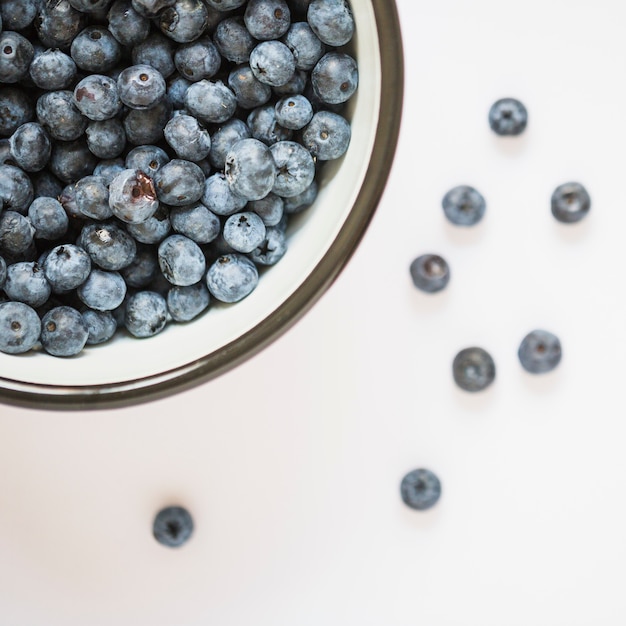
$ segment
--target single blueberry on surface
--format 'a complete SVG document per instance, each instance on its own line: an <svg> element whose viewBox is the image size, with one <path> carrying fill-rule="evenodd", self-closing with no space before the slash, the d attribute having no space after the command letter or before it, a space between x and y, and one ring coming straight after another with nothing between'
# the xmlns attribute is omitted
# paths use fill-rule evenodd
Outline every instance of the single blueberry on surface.
<svg viewBox="0 0 626 626"><path fill-rule="evenodd" d="M54 356L65 357L75 356L81 352L86 344L89 334L86 323L79 311L69 306L58 306L47 312L41 320L41 343L45 351Z"/></svg>
<svg viewBox="0 0 626 626"><path fill-rule="evenodd" d="M442 205L446 218L452 223L459 226L472 226L478 223L484 216L486 209L486 203L482 194L472 187L467 185L462 185L453 188L446 193L442 200Z"/></svg>
<svg viewBox="0 0 626 626"><path fill-rule="evenodd" d="M490 354L480 347L470 347L459 352L454 359L452 368L454 381L461 389L470 392L478 392L484 390L492 384L496 376L495 364Z"/></svg>
<svg viewBox="0 0 626 626"><path fill-rule="evenodd" d="M39 340L41 329L41 321L35 310L28 305L20 302L7 301L0 304L0 351L9 354L19 354L27 352L33 348Z"/></svg>
<svg viewBox="0 0 626 626"><path fill-rule="evenodd" d="M583 185L577 182L568 182L557 187L552 195L551 202L551 208L552 214L559 222L569 224L579 222L588 214L591 207L591 199L589 194Z"/></svg>
<svg viewBox="0 0 626 626"><path fill-rule="evenodd" d="M410 274L414 285L420 290L427 293L436 293L442 291L447 285L450 279L450 270L447 262L441 256L433 254L426 254L418 257L410 264Z"/></svg>
<svg viewBox="0 0 626 626"><path fill-rule="evenodd" d="M490 109L488 117L490 127L497 135L504 136L517 136L525 131L528 121L528 113L526 108L519 100L512 98L504 98L495 102Z"/></svg>
<svg viewBox="0 0 626 626"><path fill-rule="evenodd" d="M159 511L154 520L153 525L153 537L160 543L165 546L174 548L181 546L189 540L193 532L194 527L192 517L186 509L178 506L170 506Z"/></svg>
<svg viewBox="0 0 626 626"><path fill-rule="evenodd" d="M518 356L521 364L526 371L533 374L540 374L549 372L556 368L560 362L562 357L562 349L560 341L558 337L552 333L544 330L534 330L525 336L520 345L518 351Z"/></svg>
<svg viewBox="0 0 626 626"><path fill-rule="evenodd" d="M401 482L400 491L403 502L409 507L418 511L424 511L430 509L439 501L441 494L441 484L439 478L431 471L423 468L414 470L405 475Z"/></svg>

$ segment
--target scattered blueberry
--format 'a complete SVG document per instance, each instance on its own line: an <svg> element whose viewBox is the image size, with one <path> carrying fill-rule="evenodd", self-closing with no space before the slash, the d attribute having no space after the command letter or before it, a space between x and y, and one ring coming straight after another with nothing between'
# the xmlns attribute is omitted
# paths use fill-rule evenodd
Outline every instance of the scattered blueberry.
<svg viewBox="0 0 626 626"><path fill-rule="evenodd" d="M518 352L518 356L521 364L526 371L533 374L540 374L549 372L556 368L561 361L562 351L560 340L554 334L544 330L534 330L524 337L520 345Z"/></svg>
<svg viewBox="0 0 626 626"><path fill-rule="evenodd" d="M484 216L486 209L486 203L484 198L477 190L470 186L462 185L453 188L446 193L442 201L442 205L446 218L452 223L459 226L472 226L478 223Z"/></svg>
<svg viewBox="0 0 626 626"><path fill-rule="evenodd" d="M591 207L591 199L585 187L579 183L575 182L568 182L557 187L552 195L551 202L551 208L553 216L561 223L575 223L583 219L588 213Z"/></svg>
<svg viewBox="0 0 626 626"><path fill-rule="evenodd" d="M484 390L492 384L495 378L495 364L490 354L483 349L478 347L472 347L463 350L458 353L454 359L452 368L454 381L462 389L469 392L478 392Z"/></svg>
<svg viewBox="0 0 626 626"><path fill-rule="evenodd" d="M490 127L497 135L504 136L517 136L524 132L528 121L528 115L527 110L523 104L518 100L513 98L504 98L495 102L490 109L488 118Z"/></svg>
<svg viewBox="0 0 626 626"><path fill-rule="evenodd" d="M179 547L188 541L192 534L194 527L192 517L186 509L176 506L170 506L159 511L154 520L153 525L153 535L158 542L168 547Z"/></svg>
<svg viewBox="0 0 626 626"><path fill-rule="evenodd" d="M403 502L410 508L420 511L424 511L430 509L439 501L441 494L441 484L439 479L432 471L425 469L417 469L406 474L401 483L400 490Z"/></svg>
<svg viewBox="0 0 626 626"><path fill-rule="evenodd" d="M450 270L447 262L441 256L433 254L426 254L418 257L410 264L410 274L414 285L420 290L427 293L436 293L444 289L447 285L450 279Z"/></svg>

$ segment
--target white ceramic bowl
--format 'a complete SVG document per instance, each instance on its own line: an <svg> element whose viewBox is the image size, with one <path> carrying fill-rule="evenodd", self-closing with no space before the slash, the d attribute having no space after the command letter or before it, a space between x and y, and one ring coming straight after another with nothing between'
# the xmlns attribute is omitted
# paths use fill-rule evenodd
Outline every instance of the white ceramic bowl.
<svg viewBox="0 0 626 626"><path fill-rule="evenodd" d="M352 44L359 68L359 87L347 110L352 126L352 140L347 154L337 162L328 163L323 172L320 192L314 205L295 218L289 228L288 251L280 262L263 273L258 286L250 296L232 306L215 303L205 315L187 324L171 324L158 336L140 340L120 335L108 344L86 348L79 356L67 359L57 358L38 352L18 356L0 354L0 401L41 408L95 408L126 405L170 394L211 378L233 367L265 346L303 315L337 276L358 244L374 212L386 182L395 150L400 121L403 89L403 63L401 39L396 8L393 0L351 0L357 30Z"/></svg>

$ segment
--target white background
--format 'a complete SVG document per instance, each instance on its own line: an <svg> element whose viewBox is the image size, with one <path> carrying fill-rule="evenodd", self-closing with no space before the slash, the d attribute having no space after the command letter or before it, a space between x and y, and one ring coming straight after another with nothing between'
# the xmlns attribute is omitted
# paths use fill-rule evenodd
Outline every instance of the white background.
<svg viewBox="0 0 626 626"><path fill-rule="evenodd" d="M119 411L59 414L0 407L0 625L15 626L320 626L415 626L575 626L623 624L626 617L626 477L624 389L626 322L624 287L626 208L624 185L626 122L624 6L615 0L435 0L398 0L406 52L406 101L401 140L389 186L368 233L343 275L305 318L270 348L220 379L167 400ZM487 392L469 396L453 387L450 364L457 351L470 345L484 346L496 360L497 380ZM564 356L558 371L540 378L524 374L515 356L520 339L537 326L560 335ZM446 224L439 202L450 186L472 183L487 197L485 221L471 230ZM187 506L197 523L193 539L179 551L162 548L151 536L152 515L169 503ZM424 514L408 510L398 497L401 477L415 467L428 467L440 476L444 491L438 507ZM583 182L594 199L591 214L574 227L557 224L548 210L552 189L569 179ZM447 292L431 297L414 290L407 271L411 260L425 251L446 256L454 273ZM527 134L517 140L498 139L487 126L490 103L505 95L521 98L531 113Z"/></svg>

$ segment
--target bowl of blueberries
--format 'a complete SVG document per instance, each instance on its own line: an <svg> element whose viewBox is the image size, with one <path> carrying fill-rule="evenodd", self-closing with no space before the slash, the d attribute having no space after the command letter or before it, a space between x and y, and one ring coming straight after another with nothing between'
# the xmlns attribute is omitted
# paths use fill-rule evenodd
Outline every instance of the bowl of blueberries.
<svg viewBox="0 0 626 626"><path fill-rule="evenodd" d="M398 15L392 0L3 0L0 4L0 402L55 409L123 406L168 395L218 376L262 349L299 319L313 305L345 265L363 235L380 199L393 161L402 111L403 61Z"/></svg>

